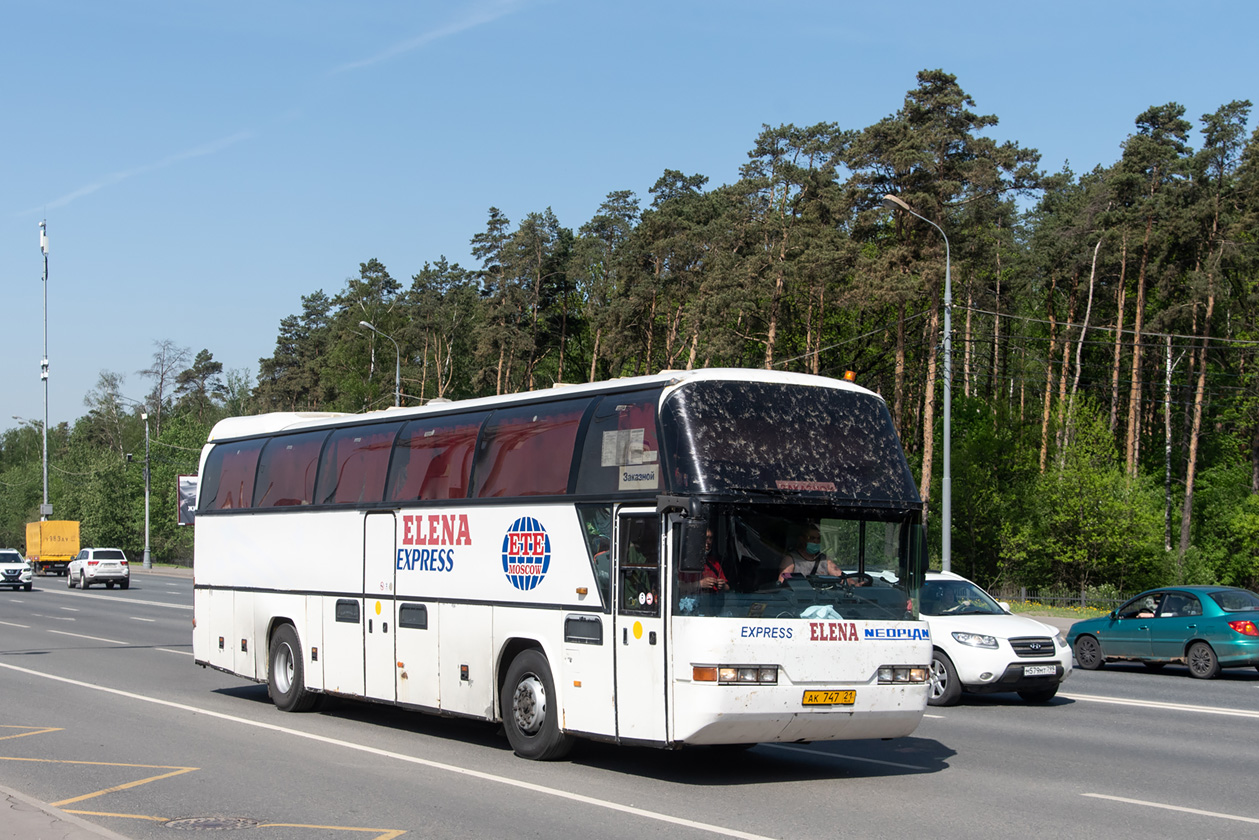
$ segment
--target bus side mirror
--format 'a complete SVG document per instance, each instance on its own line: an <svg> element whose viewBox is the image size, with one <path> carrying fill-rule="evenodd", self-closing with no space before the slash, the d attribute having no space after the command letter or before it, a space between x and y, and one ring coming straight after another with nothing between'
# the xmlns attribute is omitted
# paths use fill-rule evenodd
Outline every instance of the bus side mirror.
<svg viewBox="0 0 1259 840"><path fill-rule="evenodd" d="M704 567L707 530L709 525L704 518L687 518L682 519L682 540L680 566L683 571L701 571Z"/></svg>

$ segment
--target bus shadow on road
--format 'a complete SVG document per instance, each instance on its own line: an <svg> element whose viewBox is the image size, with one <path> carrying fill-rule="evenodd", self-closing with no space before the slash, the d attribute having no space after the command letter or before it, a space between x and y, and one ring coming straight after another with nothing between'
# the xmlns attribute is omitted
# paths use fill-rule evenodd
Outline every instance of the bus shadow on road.
<svg viewBox="0 0 1259 840"><path fill-rule="evenodd" d="M566 761L573 765L693 786L729 786L791 781L874 778L935 773L945 770L956 751L934 739L910 737L890 741L866 740L726 746L689 746L675 751L578 739ZM501 752L512 751L500 724L480 720L452 717L340 697L324 696L313 714ZM265 685L249 684L216 689L216 694L271 706Z"/></svg>
<svg viewBox="0 0 1259 840"><path fill-rule="evenodd" d="M579 743L570 757L571 762L604 770L695 786L726 786L814 780L875 778L940 772L948 767L948 761L957 752L933 739L909 737L893 741L865 740L787 744L766 743L748 746L695 746L672 751L587 742Z"/></svg>

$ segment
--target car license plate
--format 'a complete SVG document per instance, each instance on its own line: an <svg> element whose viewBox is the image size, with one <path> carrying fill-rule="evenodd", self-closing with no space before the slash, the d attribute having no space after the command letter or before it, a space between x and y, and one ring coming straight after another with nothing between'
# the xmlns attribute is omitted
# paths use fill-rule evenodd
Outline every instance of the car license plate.
<svg viewBox="0 0 1259 840"><path fill-rule="evenodd" d="M1035 676L1051 676L1056 674L1056 666L1048 665L1029 666L1024 666L1024 676L1028 677Z"/></svg>
<svg viewBox="0 0 1259 840"><path fill-rule="evenodd" d="M826 691L814 690L806 690L803 695L803 705L807 706L826 705L851 705L855 703L856 690L830 690Z"/></svg>

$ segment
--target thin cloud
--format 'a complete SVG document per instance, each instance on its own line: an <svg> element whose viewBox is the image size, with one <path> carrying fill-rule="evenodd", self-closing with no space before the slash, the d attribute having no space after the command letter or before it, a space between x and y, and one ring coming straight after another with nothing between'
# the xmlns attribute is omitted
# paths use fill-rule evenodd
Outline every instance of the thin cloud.
<svg viewBox="0 0 1259 840"><path fill-rule="evenodd" d="M35 212L41 209L52 209L65 206L78 199L136 176L165 168L186 160L213 154L252 137L254 132L242 131L216 141L171 155L156 162L109 174L94 182L41 206L24 212Z"/></svg>
<svg viewBox="0 0 1259 840"><path fill-rule="evenodd" d="M368 58L343 64L333 69L329 75L335 75L377 64L426 46L432 43L497 20L515 11L520 4L517 0L505 0L477 10L475 10L466 16L437 29L392 46L382 52Z"/></svg>

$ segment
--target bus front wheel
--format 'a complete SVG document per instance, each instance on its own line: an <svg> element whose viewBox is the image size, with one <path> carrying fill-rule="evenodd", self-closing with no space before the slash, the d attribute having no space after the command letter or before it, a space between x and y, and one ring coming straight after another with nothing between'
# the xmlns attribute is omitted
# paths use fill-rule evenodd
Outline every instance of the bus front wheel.
<svg viewBox="0 0 1259 840"><path fill-rule="evenodd" d="M292 625L284 624L277 628L273 636L269 650L268 691L277 708L287 712L297 712L308 711L314 706L317 696L307 690L304 684L304 663L300 641Z"/></svg>
<svg viewBox="0 0 1259 840"><path fill-rule="evenodd" d="M560 732L558 722L559 712L553 680L546 657L534 648L523 652L513 660L504 683L502 716L507 737L515 753L524 758L534 760L552 760L564 757L572 747L572 737Z"/></svg>

